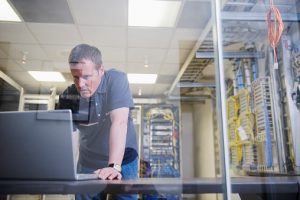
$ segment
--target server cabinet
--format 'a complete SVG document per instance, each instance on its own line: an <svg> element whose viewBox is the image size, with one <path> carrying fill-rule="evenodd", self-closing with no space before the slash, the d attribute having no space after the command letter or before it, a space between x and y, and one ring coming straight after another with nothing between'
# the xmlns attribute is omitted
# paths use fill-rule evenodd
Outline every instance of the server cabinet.
<svg viewBox="0 0 300 200"><path fill-rule="evenodd" d="M178 107L170 105L159 105L155 106L144 106L143 111L143 129L142 152L142 161L146 167L142 173L141 172L142 176L151 177L180 177L180 152L179 127Z"/></svg>

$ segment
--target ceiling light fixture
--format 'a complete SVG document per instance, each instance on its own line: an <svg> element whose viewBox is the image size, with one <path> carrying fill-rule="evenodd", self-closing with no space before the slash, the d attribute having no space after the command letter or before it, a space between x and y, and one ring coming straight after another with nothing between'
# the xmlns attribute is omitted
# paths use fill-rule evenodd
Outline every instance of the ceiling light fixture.
<svg viewBox="0 0 300 200"><path fill-rule="evenodd" d="M63 76L60 72L44 71L28 71L28 72L35 80L43 82L65 82L65 78Z"/></svg>
<svg viewBox="0 0 300 200"><path fill-rule="evenodd" d="M23 52L22 60L22 64L24 64L25 65L27 61L27 56L28 52Z"/></svg>
<svg viewBox="0 0 300 200"><path fill-rule="evenodd" d="M21 22L21 20L17 14L8 2L7 0L0 0L0 21L8 21Z"/></svg>
<svg viewBox="0 0 300 200"><path fill-rule="evenodd" d="M149 67L148 62L147 56L145 56L144 67L147 68Z"/></svg>
<svg viewBox="0 0 300 200"><path fill-rule="evenodd" d="M151 0L129 0L128 5L128 25L131 26L155 27L174 27L179 10L181 5L181 1Z"/></svg>
<svg viewBox="0 0 300 200"><path fill-rule="evenodd" d="M127 74L127 75L129 83L134 84L155 84L157 78L157 74L138 74L131 73Z"/></svg>

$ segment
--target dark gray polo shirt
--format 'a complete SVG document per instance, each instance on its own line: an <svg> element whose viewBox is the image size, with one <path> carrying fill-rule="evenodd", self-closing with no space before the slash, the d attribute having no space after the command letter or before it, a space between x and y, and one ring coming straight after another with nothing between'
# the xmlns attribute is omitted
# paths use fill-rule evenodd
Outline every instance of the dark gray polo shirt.
<svg viewBox="0 0 300 200"><path fill-rule="evenodd" d="M79 161L83 166L93 168L99 168L106 167L108 163L109 151L109 136L111 124L110 116L107 114L112 110L123 107L133 108L134 105L126 74L113 69L105 71L100 84L94 95L88 99L81 98L76 89L74 84L70 86L60 95L59 102L59 109L71 109L74 116L74 127L78 128L80 132L80 136ZM138 156L137 151L137 147L136 134L131 116L129 115L128 120L126 144L124 158L122 164L128 163L135 159ZM80 117L76 116L80 113Z"/></svg>

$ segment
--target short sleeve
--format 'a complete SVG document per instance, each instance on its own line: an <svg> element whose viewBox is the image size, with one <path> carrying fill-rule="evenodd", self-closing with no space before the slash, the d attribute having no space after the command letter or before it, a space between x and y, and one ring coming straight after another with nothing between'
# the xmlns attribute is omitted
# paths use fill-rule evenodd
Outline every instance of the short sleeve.
<svg viewBox="0 0 300 200"><path fill-rule="evenodd" d="M132 96L130 89L128 80L126 74L122 72L116 71L112 71L111 75L108 78L107 102L108 106L107 110L110 111L118 108L125 107L131 108L134 106Z"/></svg>
<svg viewBox="0 0 300 200"><path fill-rule="evenodd" d="M76 100L78 99L78 96L75 91L74 93L74 88L71 86L70 86L61 94L59 96L58 108L56 109L70 109L74 114L74 110L76 111L77 104L78 104ZM77 124L73 122L73 131L76 131L77 127Z"/></svg>

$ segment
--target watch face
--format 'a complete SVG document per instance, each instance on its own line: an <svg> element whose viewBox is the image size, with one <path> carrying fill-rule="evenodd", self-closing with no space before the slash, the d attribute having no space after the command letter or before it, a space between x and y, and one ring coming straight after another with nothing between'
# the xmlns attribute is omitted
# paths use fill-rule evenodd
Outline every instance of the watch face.
<svg viewBox="0 0 300 200"><path fill-rule="evenodd" d="M113 168L119 172L121 172L121 170L122 170L120 165L112 163L113 164L109 164L108 166Z"/></svg>
<svg viewBox="0 0 300 200"><path fill-rule="evenodd" d="M121 166L116 164L115 163L114 168L120 172L121 172Z"/></svg>

